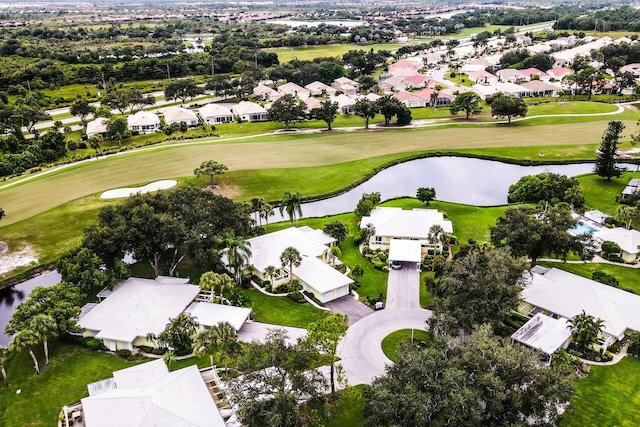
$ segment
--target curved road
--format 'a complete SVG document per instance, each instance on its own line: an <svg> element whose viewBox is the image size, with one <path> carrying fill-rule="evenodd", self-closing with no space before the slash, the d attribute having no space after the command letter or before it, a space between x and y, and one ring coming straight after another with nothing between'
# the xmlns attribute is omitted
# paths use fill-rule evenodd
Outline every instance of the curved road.
<svg viewBox="0 0 640 427"><path fill-rule="evenodd" d="M431 311L420 308L419 299L420 276L415 264L406 263L401 270L389 270L386 308L368 315L349 327L345 336L338 348L338 352L345 375L350 385L363 384L370 384L374 378L384 375L385 365L392 363L383 353L381 345L383 339L392 332L403 329L426 329L426 322L431 315Z"/></svg>

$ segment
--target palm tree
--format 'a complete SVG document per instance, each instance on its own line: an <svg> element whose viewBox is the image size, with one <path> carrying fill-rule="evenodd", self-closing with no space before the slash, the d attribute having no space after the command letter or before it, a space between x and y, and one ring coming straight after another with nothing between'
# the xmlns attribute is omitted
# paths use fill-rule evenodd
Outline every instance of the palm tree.
<svg viewBox="0 0 640 427"><path fill-rule="evenodd" d="M43 344L45 359L45 366L49 364L48 338L55 335L58 331L57 323L54 318L49 315L43 314L37 314L29 321L29 326L32 331L35 332L39 339Z"/></svg>
<svg viewBox="0 0 640 427"><path fill-rule="evenodd" d="M640 210L638 208L630 206L622 206L617 209L617 215L620 220L624 222L627 230L630 229L632 222L639 217Z"/></svg>
<svg viewBox="0 0 640 427"><path fill-rule="evenodd" d="M206 291L211 291L212 295L209 301L210 303L215 296L215 285L217 278L217 274L211 271L207 271L201 275L199 282L199 286L201 290Z"/></svg>
<svg viewBox="0 0 640 427"><path fill-rule="evenodd" d="M283 267L289 266L289 283L291 283L293 279L293 266L298 267L302 260L302 258L298 250L294 247L289 246L285 249L280 257Z"/></svg>
<svg viewBox="0 0 640 427"><path fill-rule="evenodd" d="M227 240L227 259L229 264L233 269L236 285L241 287L242 283L242 269L247 266L252 254L250 247L250 243L241 238L231 238Z"/></svg>
<svg viewBox="0 0 640 427"><path fill-rule="evenodd" d="M329 252L330 254L332 266L335 266L335 262L337 258L341 256L341 252L340 248L336 245L332 245Z"/></svg>
<svg viewBox="0 0 640 427"><path fill-rule="evenodd" d="M177 360L176 354L173 350L169 350L163 355L163 359L166 365L170 368Z"/></svg>
<svg viewBox="0 0 640 427"><path fill-rule="evenodd" d="M262 226L261 219L262 221L262 215L261 215L263 207L266 202L265 202L264 198L260 197L261 198L253 198L250 200L252 213L255 217L256 226L257 225Z"/></svg>
<svg viewBox="0 0 640 427"><path fill-rule="evenodd" d="M446 245L450 253L450 249L449 240L447 234L441 226L437 224L431 226L429 230L428 239L431 244L439 243L443 246Z"/></svg>
<svg viewBox="0 0 640 427"><path fill-rule="evenodd" d="M365 245L369 245L369 241L371 237L375 236L376 232L376 230L373 224L369 223L361 230L362 241Z"/></svg>
<svg viewBox="0 0 640 427"><path fill-rule="evenodd" d="M260 211L260 218L265 220L266 231L268 232L268 227L269 223L268 221L270 216L273 216L275 213L274 209L272 205L268 203L265 203L262 207Z"/></svg>
<svg viewBox="0 0 640 427"><path fill-rule="evenodd" d="M232 289L234 286L234 281L230 276L225 273L219 275L218 280L216 283L216 288L219 292L220 296L219 299L222 304L224 301L224 291L228 289Z"/></svg>
<svg viewBox="0 0 640 427"><path fill-rule="evenodd" d="M271 284L272 288L274 285L274 281L273 279L277 271L276 267L271 265L270 265L266 267L265 266L264 273L265 276L269 277Z"/></svg>
<svg viewBox="0 0 640 427"><path fill-rule="evenodd" d="M279 207L279 211L282 216L285 210L291 222L297 227L297 218L302 217L302 211L301 207L302 197L299 192L293 193L289 192L285 192L283 198Z"/></svg>
<svg viewBox="0 0 640 427"><path fill-rule="evenodd" d="M193 338L193 353L196 357L204 354L208 354L210 359L210 365L213 366L213 355L217 350L217 335L216 331L212 328L207 330L203 330L196 334Z"/></svg>
<svg viewBox="0 0 640 427"><path fill-rule="evenodd" d="M9 350L5 347L0 347L0 375L1 373L4 381L5 387L9 386L8 380L5 368L5 362L8 356L9 352Z"/></svg>
<svg viewBox="0 0 640 427"><path fill-rule="evenodd" d="M232 357L240 352L241 348L237 338L237 333L234 327L228 322L221 322L211 328L211 330L215 331L217 344L221 356L224 361L225 371L226 373L228 357Z"/></svg>
<svg viewBox="0 0 640 427"><path fill-rule="evenodd" d="M584 311L568 321L568 324L573 336L573 342L579 351L586 351L600 340L600 335L604 328L604 324L603 320L594 318L593 316L589 315Z"/></svg>
<svg viewBox="0 0 640 427"><path fill-rule="evenodd" d="M33 352L32 347L39 344L39 338L37 334L33 331L28 329L24 329L15 334L11 342L11 347L17 351L27 350L32 359L34 363L35 374L40 374L40 370L38 360Z"/></svg>
<svg viewBox="0 0 640 427"><path fill-rule="evenodd" d="M436 109L439 97L439 93L437 91L433 91L430 96L430 103L433 108Z"/></svg>

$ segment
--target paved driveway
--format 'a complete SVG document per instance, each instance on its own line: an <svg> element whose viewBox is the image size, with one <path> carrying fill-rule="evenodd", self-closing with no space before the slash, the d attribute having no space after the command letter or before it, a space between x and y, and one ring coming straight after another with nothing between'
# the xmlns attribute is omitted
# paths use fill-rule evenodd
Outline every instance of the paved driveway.
<svg viewBox="0 0 640 427"><path fill-rule="evenodd" d="M420 276L416 265L405 263L401 270L391 270L388 277L387 300L386 308L368 315L349 327L345 336L338 348L338 352L346 377L351 385L362 384L370 384L374 378L384 374L385 365L392 363L384 354L381 347L382 340L392 332L402 329L426 329L426 322L433 312L420 308L419 299Z"/></svg>
<svg viewBox="0 0 640 427"><path fill-rule="evenodd" d="M373 313L350 326L345 337L341 342L338 348L338 355L341 359L341 363L350 385L365 384L370 384L374 378L383 375L385 365L392 363L384 354L380 345L384 337L397 330L414 328L424 330L426 326L426 321L431 315L431 311L423 309L392 309L388 308Z"/></svg>
<svg viewBox="0 0 640 427"><path fill-rule="evenodd" d="M348 315L349 319L348 324L351 326L361 319L373 313L373 310L353 297L349 295L332 301L325 304L325 306L335 312Z"/></svg>
<svg viewBox="0 0 640 427"><path fill-rule="evenodd" d="M388 276L388 281L386 305L386 309L396 309L413 308L417 309L420 308L419 297L420 276L415 263L403 263L403 267L398 270L390 269Z"/></svg>
<svg viewBox="0 0 640 427"><path fill-rule="evenodd" d="M254 341L263 342L271 329L282 329L286 331L288 336L287 343L290 344L295 344L299 338L306 336L306 329L269 324L257 322L253 322L249 323L245 323L238 333L238 340L244 342L250 342Z"/></svg>

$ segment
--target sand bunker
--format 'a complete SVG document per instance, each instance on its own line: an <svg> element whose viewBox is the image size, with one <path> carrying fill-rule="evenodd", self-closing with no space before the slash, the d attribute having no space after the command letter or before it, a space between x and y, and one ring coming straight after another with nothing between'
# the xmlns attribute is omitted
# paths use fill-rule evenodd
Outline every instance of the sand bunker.
<svg viewBox="0 0 640 427"><path fill-rule="evenodd" d="M136 194L142 194L160 190L168 189L177 185L177 181L173 180L162 180L160 181L156 181L141 187L129 188L122 188L109 190L102 193L100 197L104 199L124 198Z"/></svg>
<svg viewBox="0 0 640 427"><path fill-rule="evenodd" d="M4 242L0 242L5 249L0 256L0 275L11 271L16 268L28 265L37 261L38 259L37 255L31 247L27 245L20 250L13 252L8 251Z"/></svg>

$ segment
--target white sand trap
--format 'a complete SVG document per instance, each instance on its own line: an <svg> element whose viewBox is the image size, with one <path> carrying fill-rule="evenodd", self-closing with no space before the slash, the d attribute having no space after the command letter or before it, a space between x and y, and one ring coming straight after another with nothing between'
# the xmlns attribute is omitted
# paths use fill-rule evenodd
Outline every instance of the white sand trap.
<svg viewBox="0 0 640 427"><path fill-rule="evenodd" d="M153 182L141 187L129 188L121 188L109 190L102 193L100 197L104 199L124 198L136 194L142 194L160 190L163 190L175 187L177 184L177 180L162 180Z"/></svg>
<svg viewBox="0 0 640 427"><path fill-rule="evenodd" d="M37 261L38 259L37 255L33 249L27 245L20 250L13 252L6 251L0 255L0 275L11 271L19 267L26 266Z"/></svg>

